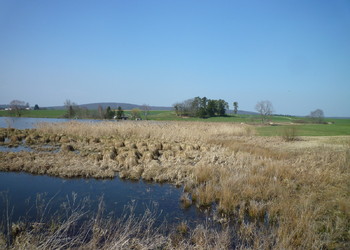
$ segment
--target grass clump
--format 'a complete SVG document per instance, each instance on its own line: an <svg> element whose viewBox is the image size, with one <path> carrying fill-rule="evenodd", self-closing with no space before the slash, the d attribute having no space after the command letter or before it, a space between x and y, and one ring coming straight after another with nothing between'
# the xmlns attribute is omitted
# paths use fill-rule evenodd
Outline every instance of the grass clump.
<svg viewBox="0 0 350 250"><path fill-rule="evenodd" d="M183 193L180 198L181 203L182 207L186 209L187 208L189 208L192 204L192 200L189 195L188 193Z"/></svg>

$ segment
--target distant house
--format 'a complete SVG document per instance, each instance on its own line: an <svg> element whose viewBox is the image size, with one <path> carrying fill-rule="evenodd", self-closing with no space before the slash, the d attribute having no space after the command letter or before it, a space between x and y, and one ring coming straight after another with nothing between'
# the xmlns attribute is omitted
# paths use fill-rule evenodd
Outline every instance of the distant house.
<svg viewBox="0 0 350 250"><path fill-rule="evenodd" d="M121 119L118 120L127 120L130 118L127 116L122 116ZM117 116L114 116L113 119L117 119Z"/></svg>

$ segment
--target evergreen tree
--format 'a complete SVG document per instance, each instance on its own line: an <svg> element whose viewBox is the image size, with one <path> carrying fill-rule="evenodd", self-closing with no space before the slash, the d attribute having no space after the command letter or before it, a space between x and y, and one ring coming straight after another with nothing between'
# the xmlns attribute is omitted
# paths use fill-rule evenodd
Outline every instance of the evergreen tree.
<svg viewBox="0 0 350 250"><path fill-rule="evenodd" d="M106 110L106 113L105 118L108 119L113 119L113 118L115 115L115 111L113 111L110 107L109 105Z"/></svg>
<svg viewBox="0 0 350 250"><path fill-rule="evenodd" d="M116 113L117 119L122 119L123 115L124 117L124 112L122 108L119 106Z"/></svg>

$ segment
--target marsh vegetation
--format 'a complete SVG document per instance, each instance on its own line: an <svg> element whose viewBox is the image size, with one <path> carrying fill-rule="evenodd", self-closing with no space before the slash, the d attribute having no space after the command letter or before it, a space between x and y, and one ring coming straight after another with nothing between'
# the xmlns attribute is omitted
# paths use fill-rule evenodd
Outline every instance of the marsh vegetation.
<svg viewBox="0 0 350 250"><path fill-rule="evenodd" d="M184 193L180 199L184 207L191 206L206 207L214 210L215 220L226 226L214 233L201 224L194 229L187 229L186 225L179 225L176 236L155 231L157 235L145 234L141 237L153 237L166 240L158 246L165 248L215 247L222 248L276 248L280 249L301 248L308 249L331 248L350 248L350 205L349 201L350 157L350 140L349 136L319 137L298 137L298 140L289 140L280 136L260 137L255 135L255 128L246 124L198 122L113 122L90 123L69 122L65 123L43 123L38 125L36 129L20 130L12 129L0 129L0 144L8 146L28 145L34 151L8 152L0 152L1 164L1 171L24 171L30 173L66 177L112 178L117 175L122 178L136 180L141 179L154 182L165 182L184 187ZM80 242L76 247L100 247L112 248L120 245L113 245L115 229L111 231L104 228L100 232L109 232L110 237L104 238L96 245L89 245L92 241ZM140 248L152 247L145 241L139 241L140 234L135 233L130 236L128 243L133 239L140 243ZM294 138L294 132L286 131L286 136ZM129 223L120 223L126 227Z"/></svg>

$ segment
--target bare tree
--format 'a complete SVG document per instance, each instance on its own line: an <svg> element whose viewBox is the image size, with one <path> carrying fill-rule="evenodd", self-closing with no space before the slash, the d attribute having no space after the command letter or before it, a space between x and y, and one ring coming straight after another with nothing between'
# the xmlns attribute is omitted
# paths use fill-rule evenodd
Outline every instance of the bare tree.
<svg viewBox="0 0 350 250"><path fill-rule="evenodd" d="M73 102L68 99L64 102L64 105L67 111L65 115L65 117L69 118L73 118L76 114L76 110L77 104Z"/></svg>
<svg viewBox="0 0 350 250"><path fill-rule="evenodd" d="M105 117L103 107L100 105L98 105L98 114L100 119L104 119Z"/></svg>
<svg viewBox="0 0 350 250"><path fill-rule="evenodd" d="M148 115L151 108L150 107L148 104L143 104L141 108L143 112L145 119L147 120Z"/></svg>
<svg viewBox="0 0 350 250"><path fill-rule="evenodd" d="M15 100L14 100L10 102L10 106L11 112L13 112L16 116L20 117L22 113L22 109L23 111L26 107L27 104L29 108L29 104L24 102L25 101Z"/></svg>
<svg viewBox="0 0 350 250"><path fill-rule="evenodd" d="M272 115L273 111L273 106L271 102L267 100L263 101L261 101L256 104L255 109L257 111L260 113L263 124L267 118Z"/></svg>
<svg viewBox="0 0 350 250"><path fill-rule="evenodd" d="M319 109L315 109L317 110L310 112L310 116L309 114L310 118L314 121L312 122L319 123L323 123L324 121L324 114L323 110Z"/></svg>

